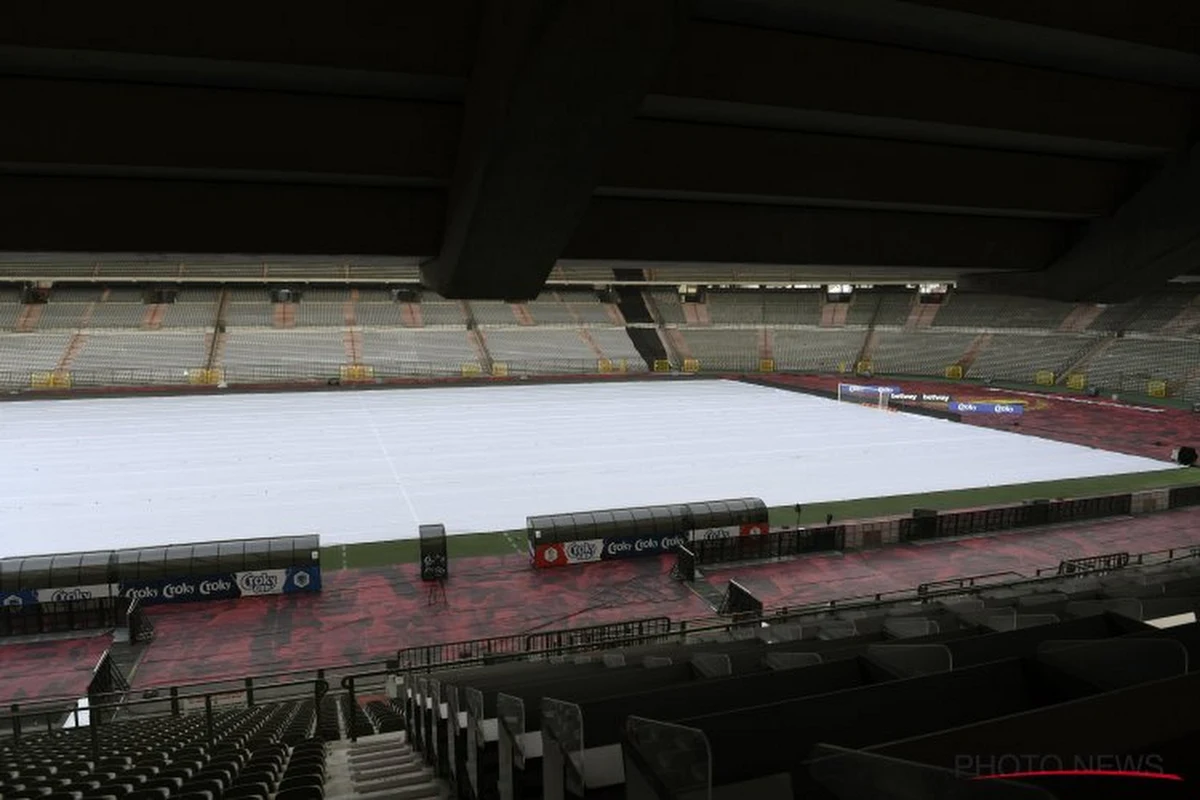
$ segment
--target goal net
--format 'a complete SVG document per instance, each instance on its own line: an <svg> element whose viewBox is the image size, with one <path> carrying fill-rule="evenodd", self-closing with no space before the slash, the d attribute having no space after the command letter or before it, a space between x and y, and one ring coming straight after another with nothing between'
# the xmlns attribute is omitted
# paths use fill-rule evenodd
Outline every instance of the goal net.
<svg viewBox="0 0 1200 800"><path fill-rule="evenodd" d="M888 411L890 397L892 393L899 391L896 387L839 383L837 387L837 401L842 402L847 402Z"/></svg>

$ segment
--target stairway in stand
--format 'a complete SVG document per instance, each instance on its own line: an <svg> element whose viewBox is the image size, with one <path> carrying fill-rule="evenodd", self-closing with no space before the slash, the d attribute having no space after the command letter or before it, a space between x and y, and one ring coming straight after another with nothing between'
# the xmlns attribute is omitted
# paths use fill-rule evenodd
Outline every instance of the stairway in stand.
<svg viewBox="0 0 1200 800"><path fill-rule="evenodd" d="M398 732L365 737L354 743L343 741L331 743L327 765L326 800L349 800L353 798L365 798L369 800L419 800L449 797L448 788L407 744L405 732Z"/></svg>

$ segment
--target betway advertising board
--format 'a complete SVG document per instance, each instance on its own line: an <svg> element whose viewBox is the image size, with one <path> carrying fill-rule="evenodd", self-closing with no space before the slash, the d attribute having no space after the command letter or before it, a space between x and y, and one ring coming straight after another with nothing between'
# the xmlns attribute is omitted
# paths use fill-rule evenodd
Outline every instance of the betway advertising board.
<svg viewBox="0 0 1200 800"><path fill-rule="evenodd" d="M315 592L320 590L320 567L305 567L273 570L263 570L176 579L125 582L120 585L120 596L128 598L138 597L146 605L212 600L302 592Z"/></svg>
<svg viewBox="0 0 1200 800"><path fill-rule="evenodd" d="M766 533L769 529L766 523L705 529L691 532L691 536L678 534L586 540L539 545L533 548L532 556L534 567L539 568L569 566L610 560L657 555L674 551L678 546L696 539L730 538L738 536Z"/></svg>

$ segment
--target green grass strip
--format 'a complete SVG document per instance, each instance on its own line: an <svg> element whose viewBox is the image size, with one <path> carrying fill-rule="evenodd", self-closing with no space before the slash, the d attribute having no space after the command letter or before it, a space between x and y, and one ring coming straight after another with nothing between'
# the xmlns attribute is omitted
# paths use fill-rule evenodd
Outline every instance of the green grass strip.
<svg viewBox="0 0 1200 800"><path fill-rule="evenodd" d="M916 507L949 510L1021 502L1026 500L1097 496L1189 485L1200 484L1200 469L1166 468L1162 470L1107 476L904 495L865 498L834 502L805 504L800 520L801 524L822 524L827 514L833 514L836 522L910 513ZM418 541L411 539L328 547L322 548L322 562L325 569L381 567L400 564L415 564L418 560ZM451 559L478 556L499 556L525 552L525 530L452 535L447 542ZM797 522L794 507L785 506L769 509L771 525L791 525Z"/></svg>

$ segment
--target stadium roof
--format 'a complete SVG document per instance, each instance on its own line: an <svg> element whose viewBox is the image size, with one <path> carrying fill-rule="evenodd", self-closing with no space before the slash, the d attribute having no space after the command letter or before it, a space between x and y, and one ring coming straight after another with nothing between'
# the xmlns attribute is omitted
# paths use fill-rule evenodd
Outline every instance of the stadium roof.
<svg viewBox="0 0 1200 800"><path fill-rule="evenodd" d="M442 0L420 3L368 0L347 4L205 2L194 6L139 0L121 5L83 4L59 15L51 4L7 3L0 11L0 214L9 276L33 254L62 253L97 263L136 252L142 277L171 276L185 258L246 265L280 254L317 272L361 257L408 274L418 265L426 282L448 296L515 299L534 295L556 265L681 265L719 281L732 270L823 280L941 279L975 287L1077 300L1117 301L1192 271L1200 262L1200 154L1195 147L1200 76L1200 5L1190 0L1047 2L1040 0L640 0Z"/></svg>

